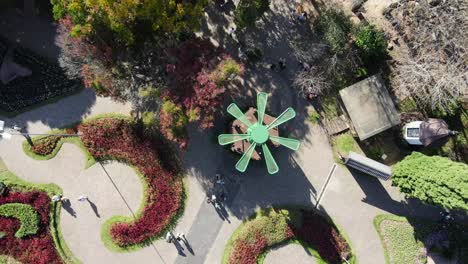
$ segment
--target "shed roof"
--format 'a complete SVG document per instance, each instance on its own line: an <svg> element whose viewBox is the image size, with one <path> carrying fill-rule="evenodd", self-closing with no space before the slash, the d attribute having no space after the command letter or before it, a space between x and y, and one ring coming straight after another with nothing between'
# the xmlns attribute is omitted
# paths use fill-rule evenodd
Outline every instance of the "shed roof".
<svg viewBox="0 0 468 264"><path fill-rule="evenodd" d="M364 140L396 125L400 124L400 117L380 75L374 75L339 91L340 92L340 96L351 119L356 132L361 140Z"/></svg>

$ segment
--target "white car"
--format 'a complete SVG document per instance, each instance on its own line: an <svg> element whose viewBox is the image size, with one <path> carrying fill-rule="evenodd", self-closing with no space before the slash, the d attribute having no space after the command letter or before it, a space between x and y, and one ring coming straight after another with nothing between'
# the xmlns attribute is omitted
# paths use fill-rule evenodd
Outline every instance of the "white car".
<svg viewBox="0 0 468 264"><path fill-rule="evenodd" d="M420 140L420 126L423 121L414 121L407 124L403 127L403 134L405 139L409 144L414 145L423 145L423 144Z"/></svg>

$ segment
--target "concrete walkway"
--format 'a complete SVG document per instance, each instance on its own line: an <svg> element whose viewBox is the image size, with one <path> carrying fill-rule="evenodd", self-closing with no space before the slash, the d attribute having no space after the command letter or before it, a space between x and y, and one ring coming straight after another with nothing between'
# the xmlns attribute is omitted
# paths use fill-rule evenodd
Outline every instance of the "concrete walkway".
<svg viewBox="0 0 468 264"><path fill-rule="evenodd" d="M285 263L304 264L313 264L317 263L316 259L312 256L310 254L305 248L298 244L289 244L283 246L272 249L267 255L264 261L265 264L281 264Z"/></svg>

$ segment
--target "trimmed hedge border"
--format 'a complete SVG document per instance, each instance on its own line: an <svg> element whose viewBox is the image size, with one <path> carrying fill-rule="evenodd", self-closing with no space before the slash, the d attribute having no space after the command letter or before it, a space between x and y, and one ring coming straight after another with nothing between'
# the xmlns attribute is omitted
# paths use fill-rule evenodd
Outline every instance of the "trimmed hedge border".
<svg viewBox="0 0 468 264"><path fill-rule="evenodd" d="M183 214L186 200L186 185L183 180L181 180L182 190L180 200L180 205L176 213L171 218L166 227L155 235L142 242L123 247L114 242L110 233L111 226L118 223L131 223L140 217L145 207L148 196L148 184L143 174L139 172L136 167L129 163L113 157L107 157L99 162L111 161L114 160L132 167L140 179L143 186L143 200L138 210L135 214L135 217L121 216L114 216L110 218L102 225L101 232L101 238L105 246L112 251L117 252L127 252L137 250L149 245L155 240L159 238L168 230L175 226ZM77 145L87 157L87 161L85 169L90 167L99 161L95 159L87 149L80 138L76 137L64 137L60 139L55 148L50 154L44 156L34 153L27 141L23 141L23 149L25 153L33 159L42 160L47 160L55 157L64 143L71 143ZM114 119L132 122L131 117L125 115L113 113L107 113L90 117L81 122L68 127L76 127L79 125L85 125L101 119ZM67 129L65 128L57 130L53 130L52 133L62 133ZM41 136L31 139L34 141L48 136ZM173 176L183 178L179 175L175 175Z"/></svg>
<svg viewBox="0 0 468 264"><path fill-rule="evenodd" d="M61 233L60 226L60 213L61 207L60 203L51 203L49 216L50 218L50 222L49 226L51 235L54 242L54 246L58 252L60 256L65 263L76 264L81 262L76 258L68 247ZM46 193L50 198L54 195L63 193L62 189L58 186L54 184L35 184L26 182L9 171L4 172L0 173L0 182L2 182L12 190L21 192L30 191L42 191ZM1 257L4 259L10 259L7 257Z"/></svg>
<svg viewBox="0 0 468 264"><path fill-rule="evenodd" d="M30 235L33 235L37 233L39 229L39 217L36 211L32 206L28 204L16 203L7 203L0 206L0 216L7 217L17 218L21 222L20 227L15 234L15 237L20 238Z"/></svg>

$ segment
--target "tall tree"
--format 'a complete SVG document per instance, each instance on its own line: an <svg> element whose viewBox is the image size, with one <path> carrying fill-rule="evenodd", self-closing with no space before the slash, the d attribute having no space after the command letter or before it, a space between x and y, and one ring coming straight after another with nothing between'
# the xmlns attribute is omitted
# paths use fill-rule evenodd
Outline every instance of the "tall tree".
<svg viewBox="0 0 468 264"><path fill-rule="evenodd" d="M51 0L55 19L60 19L67 15L71 17L75 25L71 33L77 36L87 36L91 35L99 38L104 32L109 31L112 33L121 41L127 44L133 43L138 32L145 33L149 31L161 33L174 33L176 34L189 32L196 29L200 26L204 8L210 0L117 0Z"/></svg>

